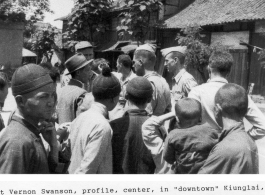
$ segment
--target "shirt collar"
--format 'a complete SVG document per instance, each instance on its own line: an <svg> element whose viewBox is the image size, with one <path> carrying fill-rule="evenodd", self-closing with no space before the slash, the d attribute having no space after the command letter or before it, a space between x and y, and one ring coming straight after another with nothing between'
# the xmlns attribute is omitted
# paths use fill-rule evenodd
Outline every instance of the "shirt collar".
<svg viewBox="0 0 265 195"><path fill-rule="evenodd" d="M123 83L125 83L129 81L135 77L135 75L132 70L124 81L122 81L122 76L120 77L120 81Z"/></svg>
<svg viewBox="0 0 265 195"><path fill-rule="evenodd" d="M13 114L15 115L12 115L11 121L15 121L19 123L25 127L30 131L36 135L38 138L40 133L40 132L39 128L34 125L28 121L22 116L17 113Z"/></svg>
<svg viewBox="0 0 265 195"><path fill-rule="evenodd" d="M68 86L69 85L72 85L82 88L84 87L84 84L80 81L72 78L69 82Z"/></svg>
<svg viewBox="0 0 265 195"><path fill-rule="evenodd" d="M228 82L225 78L219 77L211 79L209 79L208 82L215 82L228 83Z"/></svg>
<svg viewBox="0 0 265 195"><path fill-rule="evenodd" d="M179 73L172 79L176 79L175 80L177 83L186 72L186 71L183 67L183 69L179 71Z"/></svg>
<svg viewBox="0 0 265 195"><path fill-rule="evenodd" d="M146 110L136 109L133 109L126 111L127 112L123 115L127 116L125 115L138 116L148 116L148 114Z"/></svg>
<svg viewBox="0 0 265 195"><path fill-rule="evenodd" d="M92 109L101 114L107 119L109 119L107 107L104 105L98 102L93 102L92 106L91 104L91 109Z"/></svg>
<svg viewBox="0 0 265 195"><path fill-rule="evenodd" d="M157 72L153 71L149 73L144 75L143 77L148 78L152 76L159 76L160 78L160 76Z"/></svg>
<svg viewBox="0 0 265 195"><path fill-rule="evenodd" d="M227 135L236 130L244 130L244 126L243 122L239 122L235 124L235 125L228 129L224 129L220 135L219 140L219 142L223 140Z"/></svg>

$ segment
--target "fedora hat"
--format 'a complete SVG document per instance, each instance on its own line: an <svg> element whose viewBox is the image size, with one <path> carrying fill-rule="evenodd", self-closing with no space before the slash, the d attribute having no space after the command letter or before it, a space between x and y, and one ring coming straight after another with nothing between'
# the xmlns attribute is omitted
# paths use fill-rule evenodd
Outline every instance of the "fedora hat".
<svg viewBox="0 0 265 195"><path fill-rule="evenodd" d="M88 61L86 59L84 55L80 53L78 53L76 54L70 58L65 62L65 65L69 72L69 73L65 74L68 75L84 67L89 64L94 60L92 59Z"/></svg>

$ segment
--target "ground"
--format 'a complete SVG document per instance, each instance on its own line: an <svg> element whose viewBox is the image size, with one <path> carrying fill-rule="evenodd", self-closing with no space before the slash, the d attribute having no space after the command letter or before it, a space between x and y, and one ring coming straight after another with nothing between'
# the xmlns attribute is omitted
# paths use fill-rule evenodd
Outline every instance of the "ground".
<svg viewBox="0 0 265 195"><path fill-rule="evenodd" d="M12 95L11 90L9 87L9 92L4 106L3 111L1 114L4 120L4 121L6 125L10 112L16 108L16 104L13 96ZM259 156L259 160L260 160L259 164L260 168L260 172L261 174L265 174L265 138L262 139L257 141L256 140L257 147L258 145ZM264 97L260 96L253 96L252 98L256 104L265 115L265 102ZM250 129L251 128L251 124L246 121L245 120L245 125L246 129ZM57 92L59 92L61 88L60 88L58 84L57 88Z"/></svg>

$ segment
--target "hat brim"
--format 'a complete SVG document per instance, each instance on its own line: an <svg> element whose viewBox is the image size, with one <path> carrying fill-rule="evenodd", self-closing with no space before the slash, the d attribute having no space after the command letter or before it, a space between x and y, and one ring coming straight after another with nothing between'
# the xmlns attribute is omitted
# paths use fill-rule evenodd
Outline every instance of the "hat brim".
<svg viewBox="0 0 265 195"><path fill-rule="evenodd" d="M68 75L86 66L92 62L93 62L93 59L90 60L86 62L85 62L77 68L74 70L64 75Z"/></svg>

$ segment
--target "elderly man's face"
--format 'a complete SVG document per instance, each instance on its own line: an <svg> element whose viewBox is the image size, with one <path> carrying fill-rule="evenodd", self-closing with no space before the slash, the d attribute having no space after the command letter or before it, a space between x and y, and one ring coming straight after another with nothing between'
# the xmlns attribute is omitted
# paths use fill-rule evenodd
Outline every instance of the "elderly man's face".
<svg viewBox="0 0 265 195"><path fill-rule="evenodd" d="M90 60L94 58L94 55L93 48L87 48L83 49L77 50L78 53L82 53L86 58L88 60Z"/></svg>
<svg viewBox="0 0 265 195"><path fill-rule="evenodd" d="M178 69L178 65L177 62L171 54L168 54L165 58L165 62L164 64L168 71L169 72L175 74Z"/></svg>
<svg viewBox="0 0 265 195"><path fill-rule="evenodd" d="M39 120L37 121L45 120L49 120L53 114L55 110L55 104L56 90L52 82L49 84L44 86L34 91L24 95L22 95L23 99L24 99L23 104L25 114L33 120Z"/></svg>

